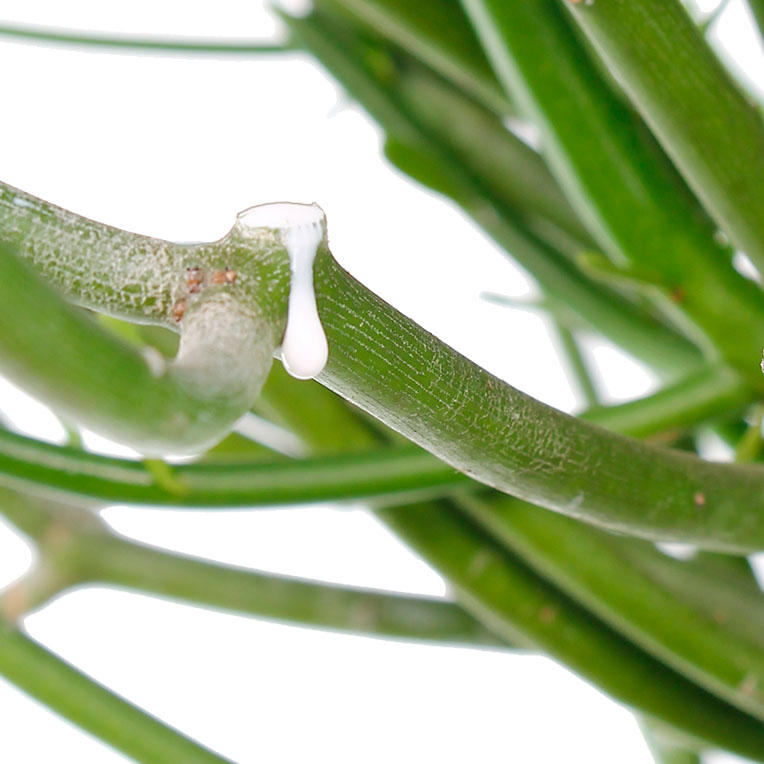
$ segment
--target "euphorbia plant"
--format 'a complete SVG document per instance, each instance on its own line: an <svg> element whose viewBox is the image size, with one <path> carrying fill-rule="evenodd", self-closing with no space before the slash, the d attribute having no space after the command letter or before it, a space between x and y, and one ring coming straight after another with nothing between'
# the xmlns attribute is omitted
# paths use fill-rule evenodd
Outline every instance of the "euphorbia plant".
<svg viewBox="0 0 764 764"><path fill-rule="evenodd" d="M389 159L411 176L454 200L537 280L592 406L576 419L543 405L467 360L368 290L333 260L320 211L246 210L218 242L185 246L132 234L84 219L6 185L0 186L0 370L67 417L135 447L148 458L141 462L109 458L0 431L0 511L38 543L44 563L5 594L0 642L0 673L140 762L222 760L81 676L25 637L15 623L30 608L78 583L97 580L256 615L359 631L359 609L377 614L360 629L382 635L540 651L563 662L638 713L653 736L658 759L691 761L716 748L764 762L764 602L744 555L764 549L764 469L761 465L760 362L764 333L764 298L759 281L735 267L743 255L758 269L764 262L764 122L703 38L703 32L677 0L634 0L406 3L401 0L318 0L307 18L284 17L294 45L310 51L379 122ZM333 587L247 572L158 552L114 536L88 511L94 502L192 507L249 507L359 498L451 584L455 603ZM653 367L663 382L658 393L620 406L600 406L578 351L581 332L598 332ZM294 432L309 455L287 461L229 432L234 421L250 407ZM709 425L737 448L738 464L707 462L697 454L695 435ZM540 152L506 128L507 118L534 123L541 136ZM690 542L698 552L683 562L666 556L653 543ZM317 381L296 381L271 361L280 346L290 368ZM170 466L161 457L183 451L199 456L193 463ZM180 334L178 354L169 338L146 323ZM192 44L134 42L170 50ZM97 322L80 305L108 317Z"/></svg>

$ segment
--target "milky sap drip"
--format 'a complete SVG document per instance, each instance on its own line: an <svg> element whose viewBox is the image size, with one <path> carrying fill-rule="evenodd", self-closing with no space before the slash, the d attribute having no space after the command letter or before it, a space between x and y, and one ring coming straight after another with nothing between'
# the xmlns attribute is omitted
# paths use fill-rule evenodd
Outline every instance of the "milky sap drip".
<svg viewBox="0 0 764 764"><path fill-rule="evenodd" d="M279 203L258 206L246 211L239 216L239 222L250 227L263 227L279 229L290 260L291 268L291 282L288 304L287 325L281 347L281 359L289 374L299 379L310 379L321 373L328 359L328 344L317 310L314 288L313 269L316 253L324 235L325 216L318 206L289 203Z"/></svg>

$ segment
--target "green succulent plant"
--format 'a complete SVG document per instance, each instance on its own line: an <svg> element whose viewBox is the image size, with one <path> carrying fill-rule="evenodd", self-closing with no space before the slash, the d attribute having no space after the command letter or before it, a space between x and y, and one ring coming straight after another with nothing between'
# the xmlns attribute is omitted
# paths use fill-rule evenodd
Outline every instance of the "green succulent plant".
<svg viewBox="0 0 764 764"><path fill-rule="evenodd" d="M100 582L283 621L432 642L539 652L551 656L636 712L659 762L694 762L716 749L764 762L764 598L745 556L764 549L764 475L762 437L764 298L760 281L738 266L743 255L759 272L764 266L764 123L761 112L706 42L703 25L677 0L444 0L432 4L391 0L316 0L308 16L282 15L290 34L288 46L98 38L5 26L0 33L51 43L239 55L299 49L309 52L380 125L387 159L418 182L451 199L537 282L590 408L574 418L528 397L460 355L374 294L339 266L322 235L313 267L315 299L329 347L328 363L314 381L294 381L273 358L287 326L290 290L289 242L279 226L248 227L242 216L218 242L189 246L131 234L77 216L2 183L0 191L0 371L68 418L137 448L147 459L133 462L42 442L0 428L0 512L36 542L42 562L2 596L0 674L106 742L141 762L211 762L224 760L116 696L33 642L18 624L26 611L82 582ZM451 584L453 602L353 589L240 570L151 549L113 534L90 509L113 503L178 507L254 507L359 499ZM605 337L652 368L662 382L657 393L617 406L601 405L579 346L584 331ZM305 456L290 459L230 432L234 421L251 409L291 431L303 444ZM697 434L710 427L736 450L735 463L712 463L698 455ZM654 542L690 543L698 552L685 561L668 557ZM520 122L536 126L541 149L526 144L511 127ZM753 19L764 29L764 2L748 0ZM161 457L184 451L198 458L181 466Z"/></svg>

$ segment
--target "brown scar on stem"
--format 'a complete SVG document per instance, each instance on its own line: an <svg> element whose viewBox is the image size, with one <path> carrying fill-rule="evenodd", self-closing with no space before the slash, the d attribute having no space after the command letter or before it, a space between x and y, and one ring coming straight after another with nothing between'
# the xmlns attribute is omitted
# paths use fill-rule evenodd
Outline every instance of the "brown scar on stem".
<svg viewBox="0 0 764 764"><path fill-rule="evenodd" d="M222 270L216 270L211 277L211 282L217 285L234 284L238 276L237 272L229 268L226 268Z"/></svg>
<svg viewBox="0 0 764 764"><path fill-rule="evenodd" d="M704 506L706 502L706 498L704 493L700 491L696 491L693 497L693 501L696 506L700 507Z"/></svg>
<svg viewBox="0 0 764 764"><path fill-rule="evenodd" d="M538 616L540 621L545 624L551 624L556 620L557 614L556 608L550 605L544 605L539 611Z"/></svg>
<svg viewBox="0 0 764 764"><path fill-rule="evenodd" d="M753 674L746 675L738 686L739 692L743 695L749 697L758 695L759 677Z"/></svg>
<svg viewBox="0 0 764 764"><path fill-rule="evenodd" d="M190 293L194 293L199 292L202 286L204 277L203 270L199 267L192 267L187 269L186 274L186 284Z"/></svg>
<svg viewBox="0 0 764 764"><path fill-rule="evenodd" d="M671 300L676 303L680 304L684 302L686 297L686 293L683 287L679 286L672 289L669 294Z"/></svg>
<svg viewBox="0 0 764 764"><path fill-rule="evenodd" d="M172 310L172 315L176 322L180 322L185 312L186 308L186 302L183 300L179 300L173 305Z"/></svg>

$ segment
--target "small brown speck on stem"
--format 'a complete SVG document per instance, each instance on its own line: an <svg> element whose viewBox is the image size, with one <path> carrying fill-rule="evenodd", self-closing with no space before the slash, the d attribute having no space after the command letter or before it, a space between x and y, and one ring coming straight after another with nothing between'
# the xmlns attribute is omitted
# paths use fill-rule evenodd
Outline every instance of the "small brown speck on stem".
<svg viewBox="0 0 764 764"><path fill-rule="evenodd" d="M211 283L218 285L233 284L236 280L238 275L237 272L229 268L225 268L224 270L217 270L211 275Z"/></svg>
<svg viewBox="0 0 764 764"><path fill-rule="evenodd" d="M686 293L683 287L677 286L671 290L669 295L671 300L676 304L680 304L684 302L686 297Z"/></svg>
<svg viewBox="0 0 764 764"><path fill-rule="evenodd" d="M203 273L201 268L197 267L187 268L186 275L186 283L190 293L196 293L200 291L203 281Z"/></svg>
<svg viewBox="0 0 764 764"><path fill-rule="evenodd" d="M176 322L178 322L182 319L186 309L186 304L184 300L179 300L173 305L172 310L172 315Z"/></svg>
<svg viewBox="0 0 764 764"><path fill-rule="evenodd" d="M706 498L704 493L700 491L696 491L693 497L693 501L696 506L700 507L704 506L706 502Z"/></svg>
<svg viewBox="0 0 764 764"><path fill-rule="evenodd" d="M556 608L551 605L544 605L539 611L539 619L542 623L547 624L551 624L556 620L557 614Z"/></svg>

